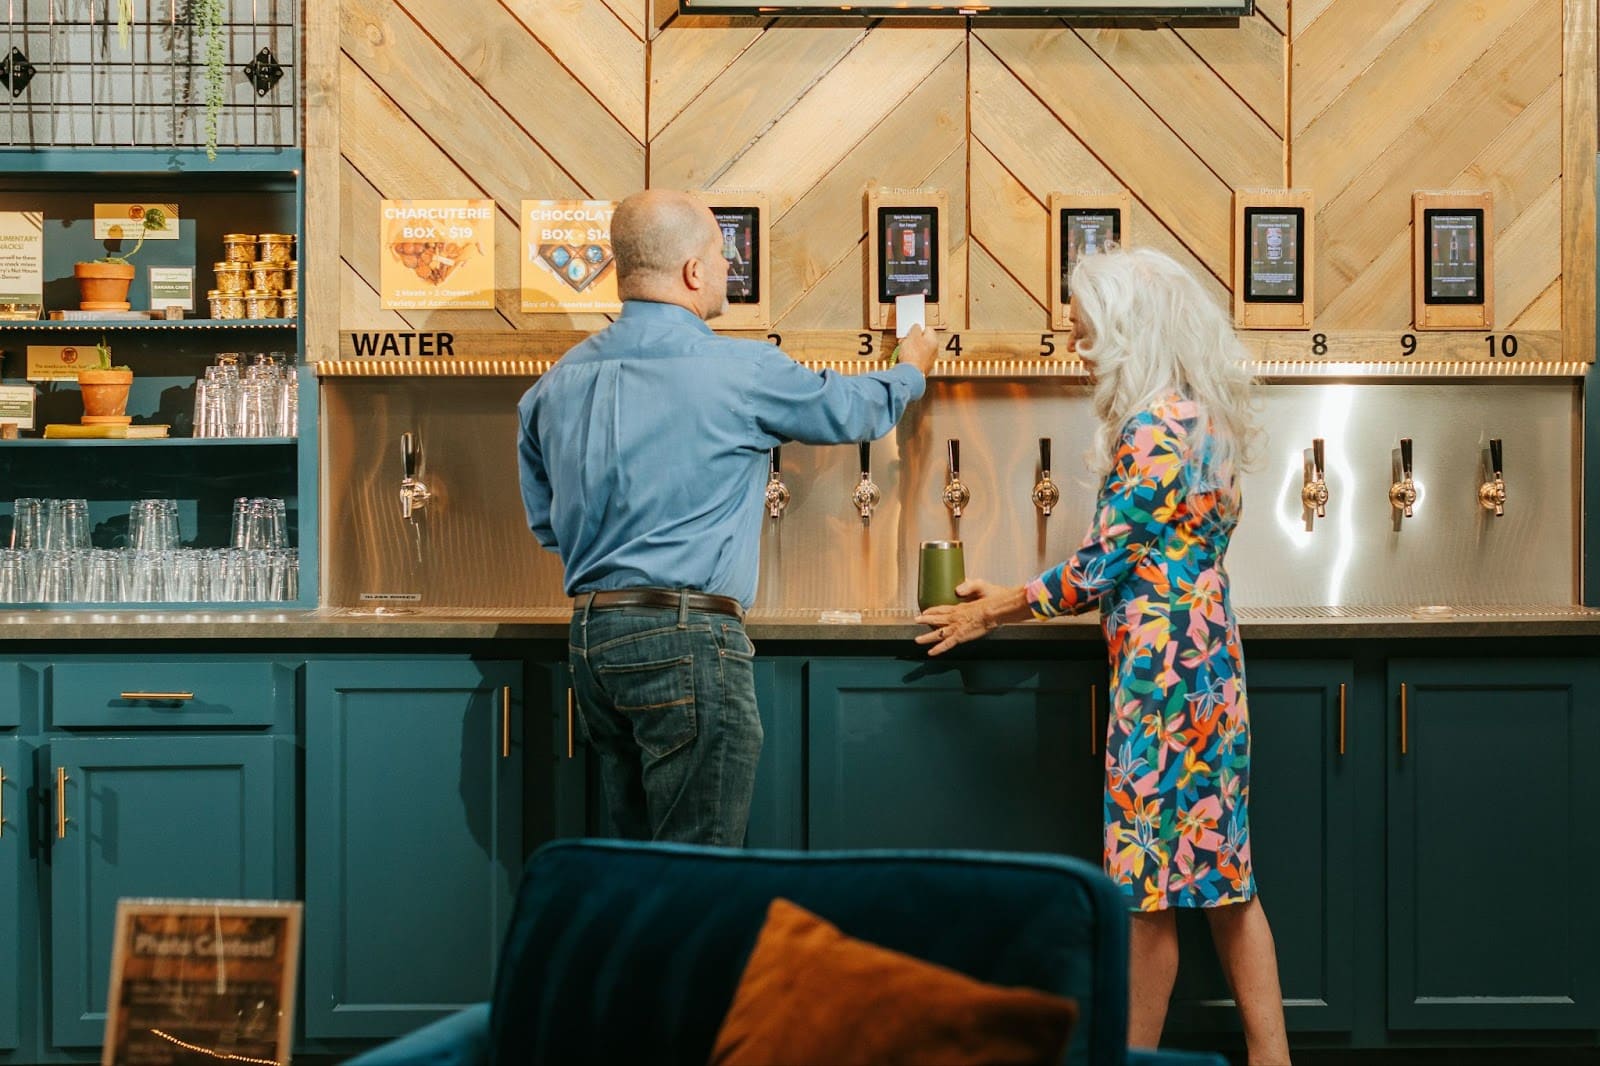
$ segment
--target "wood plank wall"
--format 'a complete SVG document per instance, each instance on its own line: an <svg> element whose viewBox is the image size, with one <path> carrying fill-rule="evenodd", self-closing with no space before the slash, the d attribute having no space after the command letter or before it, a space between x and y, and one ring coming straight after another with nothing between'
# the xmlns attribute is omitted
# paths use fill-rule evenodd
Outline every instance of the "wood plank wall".
<svg viewBox="0 0 1600 1066"><path fill-rule="evenodd" d="M1134 197L1133 237L1188 262L1222 298L1230 281L1230 200L1233 187L1290 185L1315 190L1317 328L1403 332L1410 324L1410 193L1417 188L1488 188L1495 195L1497 328L1559 331L1569 302L1568 344L1593 345L1594 0L1257 0L1257 14L1234 27L1110 28L1047 23L716 19L678 16L674 0L340 0L310 14L330 38L309 53L311 174L337 177L337 198L314 181L307 232L314 279L309 308L314 356L332 355L338 329L590 329L604 317L528 316L518 311L517 215L522 197L619 198L644 185L763 189L773 204L773 312L776 329L851 329L863 321L864 184L945 187L952 205L953 328L1046 330L1045 208L1050 192L1125 186ZM377 215L381 197L489 197L499 203L496 310L393 313L379 309Z"/></svg>

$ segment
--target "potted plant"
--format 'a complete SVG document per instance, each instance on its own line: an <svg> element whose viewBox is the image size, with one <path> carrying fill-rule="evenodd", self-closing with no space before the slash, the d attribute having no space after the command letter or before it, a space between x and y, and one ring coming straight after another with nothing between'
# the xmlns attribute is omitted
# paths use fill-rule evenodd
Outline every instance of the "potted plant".
<svg viewBox="0 0 1600 1066"><path fill-rule="evenodd" d="M74 274L80 286L80 309L88 311L123 311L131 309L127 294L135 275L135 268L128 260L141 249L147 231L164 229L167 224L166 212L153 207L145 210L138 238L133 248L126 252L74 264Z"/></svg>
<svg viewBox="0 0 1600 1066"><path fill-rule="evenodd" d="M127 423L131 419L125 414L133 376L132 370L127 366L112 366L111 349L103 335L100 342L94 349L98 356L96 366L78 370L77 377L84 407L83 424L110 423Z"/></svg>

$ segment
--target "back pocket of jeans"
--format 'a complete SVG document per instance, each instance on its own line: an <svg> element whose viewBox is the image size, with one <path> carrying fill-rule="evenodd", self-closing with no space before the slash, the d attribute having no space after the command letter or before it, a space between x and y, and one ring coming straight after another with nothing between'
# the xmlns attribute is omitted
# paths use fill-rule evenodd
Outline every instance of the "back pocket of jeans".
<svg viewBox="0 0 1600 1066"><path fill-rule="evenodd" d="M694 661L692 655L677 659L599 668L598 672L602 684L617 710L631 721L635 738L644 752L657 759L666 757L694 740L697 734L694 683Z"/></svg>

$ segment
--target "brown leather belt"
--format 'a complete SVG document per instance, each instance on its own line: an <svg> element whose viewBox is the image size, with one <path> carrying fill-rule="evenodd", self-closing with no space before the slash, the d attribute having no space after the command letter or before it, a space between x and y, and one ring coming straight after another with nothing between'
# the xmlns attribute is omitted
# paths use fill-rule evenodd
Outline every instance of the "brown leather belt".
<svg viewBox="0 0 1600 1066"><path fill-rule="evenodd" d="M579 594L576 600L581 610L587 600L587 606L595 609L642 606L677 610L686 595L689 611L723 614L743 621L744 612L738 601L733 598L691 591L687 593L663 588L630 588Z"/></svg>

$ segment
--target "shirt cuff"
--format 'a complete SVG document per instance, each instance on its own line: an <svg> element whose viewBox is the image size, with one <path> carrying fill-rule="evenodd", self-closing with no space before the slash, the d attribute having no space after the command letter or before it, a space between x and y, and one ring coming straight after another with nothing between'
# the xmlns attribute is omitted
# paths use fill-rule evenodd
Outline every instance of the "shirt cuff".
<svg viewBox="0 0 1600 1066"><path fill-rule="evenodd" d="M1042 577L1038 577L1029 582L1025 588L1031 614L1037 620L1046 620L1057 617L1061 612L1056 608L1049 590Z"/></svg>

